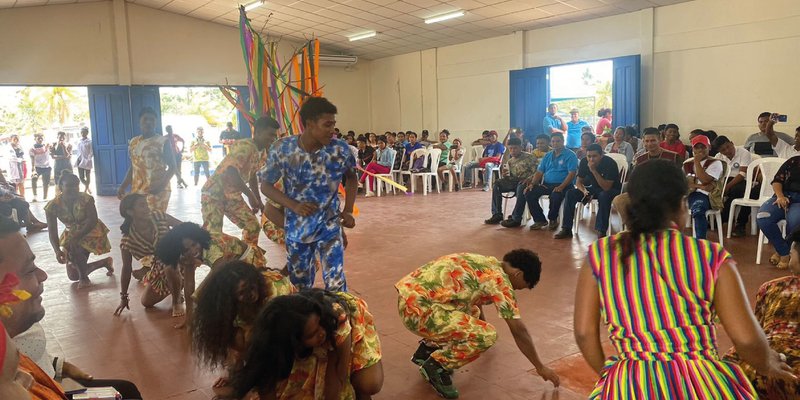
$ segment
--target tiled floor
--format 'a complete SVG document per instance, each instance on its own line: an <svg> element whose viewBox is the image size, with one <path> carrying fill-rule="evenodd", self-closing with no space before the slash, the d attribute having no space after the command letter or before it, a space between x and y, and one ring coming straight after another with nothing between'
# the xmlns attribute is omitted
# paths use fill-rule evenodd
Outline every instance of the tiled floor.
<svg viewBox="0 0 800 400"><path fill-rule="evenodd" d="M527 247L538 252L543 261L542 280L536 289L518 293L521 311L543 360L561 374L562 387L557 390L534 374L531 365L517 349L505 324L493 312L486 315L499 331L499 342L475 362L456 372L454 379L463 399L580 399L590 391L595 378L579 354L571 330L575 279L587 245L595 238L588 226L581 225L581 235L570 241L554 241L550 233L483 225L482 221L489 216L489 194L477 190L455 193L401 195L357 200L360 211L356 228L348 232L350 245L346 253L346 272L351 290L366 299L373 314L382 340L385 383L378 399L438 399L408 360L416 347L417 338L404 329L397 314L394 283L408 272L438 256L454 252L471 252L499 256L512 248ZM166 304L147 312L137 302L142 286L131 287L131 309L118 318L112 315L118 303L119 277L106 277L101 271L92 276L95 286L80 291L67 278L63 267L55 262L46 232L29 236L38 264L51 275L45 285L44 303L47 311L43 324L48 334L50 349L97 377L124 378L137 382L146 399L211 399L210 386L216 375L198 368L189 351L187 332L175 329ZM755 237L725 241L739 263L748 293L753 296L760 283L783 274L769 266L754 264ZM200 222L199 189L173 190L169 212L182 220ZM120 268L118 200L100 196L97 200L100 217L110 228L115 265ZM261 236L262 247L267 249L271 267L281 267L284 251ZM43 202L31 204L35 213L43 219ZM721 333L720 348L727 349L731 342ZM227 232L239 235L234 225L227 222Z"/></svg>

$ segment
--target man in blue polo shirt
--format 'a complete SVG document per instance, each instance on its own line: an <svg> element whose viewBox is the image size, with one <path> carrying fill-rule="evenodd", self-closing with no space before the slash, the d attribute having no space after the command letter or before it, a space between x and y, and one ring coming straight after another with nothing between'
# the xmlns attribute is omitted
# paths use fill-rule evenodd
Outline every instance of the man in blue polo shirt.
<svg viewBox="0 0 800 400"><path fill-rule="evenodd" d="M567 128L566 147L574 151L581 147L581 143L582 127L591 127L587 122L580 119L579 116L579 110L573 107L570 111L571 120L567 122Z"/></svg>
<svg viewBox="0 0 800 400"><path fill-rule="evenodd" d="M556 133L565 134L567 130L567 126L561 117L557 116L558 107L555 103L551 103L548 107L548 112L545 116L543 120L543 133L549 135Z"/></svg>
<svg viewBox="0 0 800 400"><path fill-rule="evenodd" d="M558 227L558 217L561 204L567 191L573 188L573 181L577 173L578 159L574 152L565 148L563 133L551 134L551 144L552 150L543 157L534 176L532 177L525 190L528 207L535 222L529 229L534 230L541 230L545 229L554 230ZM539 198L544 195L549 195L549 210L546 219L542 208L539 204Z"/></svg>

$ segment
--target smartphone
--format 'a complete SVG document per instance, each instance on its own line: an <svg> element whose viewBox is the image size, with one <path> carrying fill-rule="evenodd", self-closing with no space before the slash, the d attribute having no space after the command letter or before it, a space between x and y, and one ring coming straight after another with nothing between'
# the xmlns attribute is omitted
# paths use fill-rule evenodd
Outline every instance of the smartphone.
<svg viewBox="0 0 800 400"><path fill-rule="evenodd" d="M788 116L786 115L778 115L777 120L779 122L787 122L788 120Z"/></svg>
<svg viewBox="0 0 800 400"><path fill-rule="evenodd" d="M61 385L66 395L72 395L81 393L86 392L87 388L70 378L66 377L61 381Z"/></svg>

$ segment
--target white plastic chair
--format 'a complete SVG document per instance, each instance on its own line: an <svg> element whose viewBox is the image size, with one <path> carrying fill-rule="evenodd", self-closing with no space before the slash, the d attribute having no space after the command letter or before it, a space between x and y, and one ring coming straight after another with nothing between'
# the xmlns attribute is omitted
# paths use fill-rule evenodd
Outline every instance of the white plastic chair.
<svg viewBox="0 0 800 400"><path fill-rule="evenodd" d="M405 148L402 149L402 154L400 155L401 159L401 161L398 169L393 169L392 174L392 179L396 181L401 182L402 180L403 172L404 170L402 169L408 155ZM397 154L394 156L397 157Z"/></svg>
<svg viewBox="0 0 800 400"><path fill-rule="evenodd" d="M616 163L618 167L620 183L624 181L627 174L628 166L627 158L624 154L608 153L606 155L613 159ZM576 203L576 207L574 215L573 232L578 234L578 225L580 222L585 209L581 211L580 207L584 205L580 203ZM598 199L593 199L588 205L591 213L595 213L599 205ZM607 235L611 235L611 224L610 217L607 231Z"/></svg>
<svg viewBox="0 0 800 400"><path fill-rule="evenodd" d="M437 148L431 148L428 152L428 159L429 167L427 172L422 172L423 178L423 182L425 186L423 189L423 194L426 195L428 191L433 192L432 184L435 179L437 193L440 193L441 182L439 180L438 171L438 164L441 157L442 150Z"/></svg>
<svg viewBox="0 0 800 400"><path fill-rule="evenodd" d="M722 210L709 209L705 214L706 219L709 220L709 229L713 230L715 226L718 233L719 241L720 245L724 245L724 240L722 232ZM723 170L720 179L727 179L729 173L730 165L723 160L719 160L723 165ZM693 236L696 235L694 219L692 219L692 228ZM722 199L720 200L724 200L724 188L720 195ZM684 163L693 161L693 157L686 160Z"/></svg>
<svg viewBox="0 0 800 400"><path fill-rule="evenodd" d="M393 180L395 169L395 160L397 156L397 152L394 150L391 159L391 166L389 172L384 174L376 174L375 183L377 187L376 192L377 197L380 197L381 193L381 187L385 186L387 194L391 190L392 194L395 194L395 187L377 178L377 176L385 177Z"/></svg>
<svg viewBox="0 0 800 400"><path fill-rule="evenodd" d="M454 171L456 175L451 177L450 170L443 170L442 173L443 178L446 176L448 179L448 187L450 192L452 192L454 187L454 180L459 179L458 175L462 174L461 173L463 162L463 156L458 159L454 165Z"/></svg>
<svg viewBox="0 0 800 400"><path fill-rule="evenodd" d="M755 236L757 228L756 217L758 209L765 201L772 197L774 192L770 183L780 167L787 160L770 156L769 158L761 158L752 160L748 166L745 179L746 187L743 197L739 199L734 199L731 203L729 213L727 233L727 238L731 238L732 229L734 222L738 207L749 207L752 209L751 216L751 234ZM754 200L750 199L754 182L757 176L759 170L762 177L762 182L758 199Z"/></svg>
<svg viewBox="0 0 800 400"><path fill-rule="evenodd" d="M427 149L422 148L413 151L409 157L409 170L400 171L402 176L409 176L410 180L410 189L411 193L415 192L416 177L422 177L423 183L423 190L426 190L423 172L413 173L412 174L411 169L416 159L423 156L423 162L422 169L425 169L429 164L429 160L428 155L429 153Z"/></svg>

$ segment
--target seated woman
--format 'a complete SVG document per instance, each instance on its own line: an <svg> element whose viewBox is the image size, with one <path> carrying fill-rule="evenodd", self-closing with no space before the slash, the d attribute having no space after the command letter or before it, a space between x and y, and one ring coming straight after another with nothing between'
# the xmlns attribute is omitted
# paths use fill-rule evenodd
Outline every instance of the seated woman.
<svg viewBox="0 0 800 400"><path fill-rule="evenodd" d="M266 398L287 399L291 398L318 399L369 399L380 391L383 383L383 373L380 344L371 314L363 300L349 293L339 292L335 293L312 289L296 294L277 297L268 302L256 319L248 350L244 357L244 364L233 372L231 382L238 399L251 392Z"/></svg>
<svg viewBox="0 0 800 400"><path fill-rule="evenodd" d="M250 334L257 315L271 298L294 293L295 289L287 277L274 270L261 270L250 264L240 261L232 261L209 275L204 284L204 291L197 293L197 305L191 325L192 348L200 363L210 368L225 367L229 372L242 366L242 355L246 350L250 341ZM228 376L216 380L213 389L216 395L221 398L233 398L233 389L229 385Z"/></svg>
<svg viewBox="0 0 800 400"><path fill-rule="evenodd" d="M771 349L777 352L790 368L790 372L796 376L800 376L800 231L796 231L790 235L789 240L792 244L789 265L792 275L772 280L763 284L758 291L755 306L755 316L763 330ZM796 399L800 391L800 382L796 380L792 382L771 378L757 373L753 367L742 361L733 347L725 359L740 364L743 370L754 386L760 398L773 400Z"/></svg>
<svg viewBox="0 0 800 400"><path fill-rule="evenodd" d="M788 268L790 256L790 246L778 226L778 221L786 220L786 232L793 232L800 228L800 155L789 159L779 168L771 183L774 192L773 196L762 204L757 213L757 223L759 228L775 249L775 253L769 259L770 263L781 269Z"/></svg>
<svg viewBox="0 0 800 400"><path fill-rule="evenodd" d="M120 247L123 264L121 282L120 303L114 314L119 316L124 309L130 309L128 291L132 274L132 260L135 259L142 264L143 278L146 286L141 298L142 305L148 308L154 306L173 293L172 300L173 316L182 316L184 313L180 296L176 295L180 290L180 277L174 269L165 268L163 263L154 256L156 243L174 227L181 222L170 215L149 208L146 196L141 194L131 193L124 197L120 203L119 210L123 220L121 227L122 235Z"/></svg>
<svg viewBox="0 0 800 400"><path fill-rule="evenodd" d="M448 160L446 164L438 168L439 181L444 183L443 174L445 170L449 171L451 177L455 182L455 190L459 191L461 186L459 176L456 172L460 173L460 167L462 163L465 152L463 148L461 139L455 138L448 152L447 159Z"/></svg>
<svg viewBox="0 0 800 400"><path fill-rule="evenodd" d="M31 213L29 203L22 197L17 195L15 185L6 181L2 171L0 171L0 215L7 217L11 217L12 210L16 210L18 224L25 227L28 233L38 232L47 227L47 224L40 221Z"/></svg>
<svg viewBox="0 0 800 400"><path fill-rule="evenodd" d="M630 143L625 140L626 132L624 127L617 127L613 135L613 142L607 144L605 150L606 153L616 153L625 155L629 166L633 162L634 150Z"/></svg>
<svg viewBox="0 0 800 400"><path fill-rule="evenodd" d="M377 138L377 148L372 162L367 165L365 169L368 172L375 174L388 174L391 170L395 154L394 150L388 147L386 137L383 135ZM368 185L366 189L366 197L374 196L375 180L377 179L371 176L366 173L362 173L359 183L363 184L368 178Z"/></svg>
<svg viewBox="0 0 800 400"><path fill-rule="evenodd" d="M581 135L581 144L580 148L576 150L576 155L580 161L581 160L586 157L586 153L588 146L595 143L596 139L595 135L590 131L584 131ZM588 127L583 127L586 128Z"/></svg>
<svg viewBox="0 0 800 400"><path fill-rule="evenodd" d="M251 264L261 269L266 269L266 260L262 249L250 246L238 238L222 233L210 233L197 224L189 222L184 222L176 226L159 240L156 246L155 256L166 266L173 270L180 269L186 304L186 321L191 321L193 309L193 295L195 291L195 270L202 265L208 265L213 271L229 261L240 260ZM185 321L176 325L176 328L184 328Z"/></svg>
<svg viewBox="0 0 800 400"><path fill-rule="evenodd" d="M66 264L67 275L71 281L79 281L78 288L82 288L91 284L89 277L90 273L100 268L106 268L108 277L114 273L112 257L106 257L100 260L88 263L90 253L98 255L109 253L111 248L108 238L109 228L98 218L93 196L80 192L78 177L65 171L58 182L59 194L45 206L50 242L55 252L57 261L62 264ZM58 232L58 220L63 223L66 229L59 239Z"/></svg>

